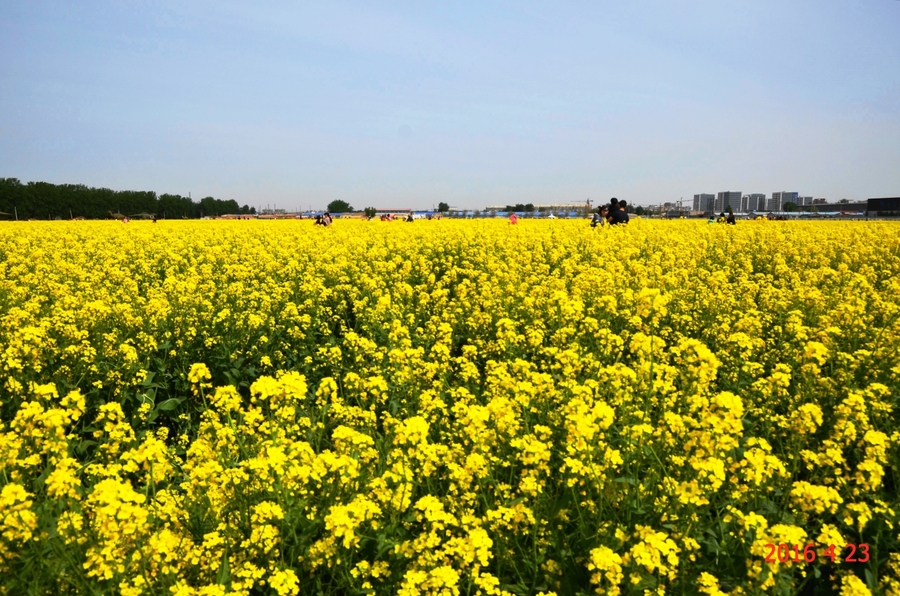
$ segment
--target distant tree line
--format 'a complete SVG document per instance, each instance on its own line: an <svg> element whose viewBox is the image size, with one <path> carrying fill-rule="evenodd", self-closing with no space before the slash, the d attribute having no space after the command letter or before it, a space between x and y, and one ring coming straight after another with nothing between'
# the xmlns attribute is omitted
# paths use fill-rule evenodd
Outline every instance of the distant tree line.
<svg viewBox="0 0 900 596"><path fill-rule="evenodd" d="M31 182L24 184L15 178L0 178L0 212L17 215L19 219L68 219L72 217L83 217L89 219L105 219L119 214L131 217L141 214L155 215L160 218L176 219L233 214L256 214L255 207L239 206L235 200L222 200L207 196L197 203L187 197L170 194L158 195L152 191L119 191L103 188L95 188L77 184L63 184L59 185L43 182Z"/></svg>
<svg viewBox="0 0 900 596"><path fill-rule="evenodd" d="M530 203L526 204L506 205L504 209L508 212L534 212L534 205Z"/></svg>

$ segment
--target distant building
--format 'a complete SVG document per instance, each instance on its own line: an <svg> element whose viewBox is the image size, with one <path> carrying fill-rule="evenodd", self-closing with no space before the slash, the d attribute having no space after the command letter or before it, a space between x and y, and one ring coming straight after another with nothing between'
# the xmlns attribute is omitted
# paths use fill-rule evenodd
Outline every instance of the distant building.
<svg viewBox="0 0 900 596"><path fill-rule="evenodd" d="M748 195L747 211L766 211L766 198L765 194L759 193L755 193Z"/></svg>
<svg viewBox="0 0 900 596"><path fill-rule="evenodd" d="M827 199L825 198L815 198L812 203L813 204L827 204Z"/></svg>
<svg viewBox="0 0 900 596"><path fill-rule="evenodd" d="M800 206L798 211L817 213L861 213L867 210L867 202L848 202L844 203L815 203L808 205Z"/></svg>
<svg viewBox="0 0 900 596"><path fill-rule="evenodd" d="M767 208L768 211L782 211L785 204L791 202L798 204L799 194L798 192L780 191L782 192L773 192L771 201Z"/></svg>
<svg viewBox="0 0 900 596"><path fill-rule="evenodd" d="M702 194L695 194L693 198L693 211L698 211L705 212L714 210L715 194L700 193Z"/></svg>
<svg viewBox="0 0 900 596"><path fill-rule="evenodd" d="M891 216L900 215L900 197L894 197L890 198L870 198L867 202L867 215L878 216L889 215Z"/></svg>
<svg viewBox="0 0 900 596"><path fill-rule="evenodd" d="M741 191L724 191L718 193L715 202L715 212L720 212L727 211L730 206L733 212L740 212L742 195Z"/></svg>
<svg viewBox="0 0 900 596"><path fill-rule="evenodd" d="M784 204L791 201L796 202L796 196L799 194L795 192L779 191L781 192L773 192L772 197L767 203L766 211L775 211L779 212L783 210Z"/></svg>
<svg viewBox="0 0 900 596"><path fill-rule="evenodd" d="M396 209L392 209L376 208L376 215L405 215L412 211L412 209L406 208Z"/></svg>
<svg viewBox="0 0 900 596"><path fill-rule="evenodd" d="M797 205L800 206L809 205L813 204L813 197L811 196L807 196L803 197L798 197Z"/></svg>

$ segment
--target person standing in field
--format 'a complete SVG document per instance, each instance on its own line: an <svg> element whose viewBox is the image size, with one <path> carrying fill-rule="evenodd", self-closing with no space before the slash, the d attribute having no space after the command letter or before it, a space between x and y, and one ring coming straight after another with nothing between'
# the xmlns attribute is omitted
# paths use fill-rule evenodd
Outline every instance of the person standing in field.
<svg viewBox="0 0 900 596"><path fill-rule="evenodd" d="M629 221L629 216L626 210L627 206L626 200L617 201L616 208L611 210L608 217L608 221L610 225L627 224Z"/></svg>
<svg viewBox="0 0 900 596"><path fill-rule="evenodd" d="M515 213L511 213L510 215L509 222L510 225L517 225L517 217Z"/></svg>
<svg viewBox="0 0 900 596"><path fill-rule="evenodd" d="M597 212L593 215L591 223L591 227L594 228L598 226L605 226L608 213L608 209L605 205L597 208Z"/></svg>
<svg viewBox="0 0 900 596"><path fill-rule="evenodd" d="M733 212L729 213L726 219L726 223L730 225L736 225L736 221Z"/></svg>

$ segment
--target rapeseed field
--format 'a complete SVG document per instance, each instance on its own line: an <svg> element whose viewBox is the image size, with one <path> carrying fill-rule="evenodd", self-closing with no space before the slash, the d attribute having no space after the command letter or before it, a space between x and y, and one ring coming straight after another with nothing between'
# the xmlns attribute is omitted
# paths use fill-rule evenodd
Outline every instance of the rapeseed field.
<svg viewBox="0 0 900 596"><path fill-rule="evenodd" d="M742 222L735 226L639 219L617 229L591 229L584 221L418 221L411 224L339 220L327 230L305 221L4 223L0 227L0 586L3 594L241 595L698 594L900 594L900 403L900 224L880 222Z"/></svg>

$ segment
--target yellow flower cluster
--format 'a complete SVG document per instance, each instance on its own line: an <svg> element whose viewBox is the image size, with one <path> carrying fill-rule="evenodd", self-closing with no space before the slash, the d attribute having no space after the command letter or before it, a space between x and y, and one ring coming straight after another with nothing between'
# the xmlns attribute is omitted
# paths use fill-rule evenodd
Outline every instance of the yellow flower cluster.
<svg viewBox="0 0 900 596"><path fill-rule="evenodd" d="M462 595L681 593L727 594L792 593L814 588L849 594L900 594L900 224L880 222L754 222L733 226L637 220L626 229L591 229L582 222L432 221L403 226L351 220L322 230L306 222L12 223L0 225L0 594L65 593L190 596L332 594ZM815 545L817 562L765 562L771 544ZM834 565L823 557L828 546L868 543L869 561Z"/></svg>

